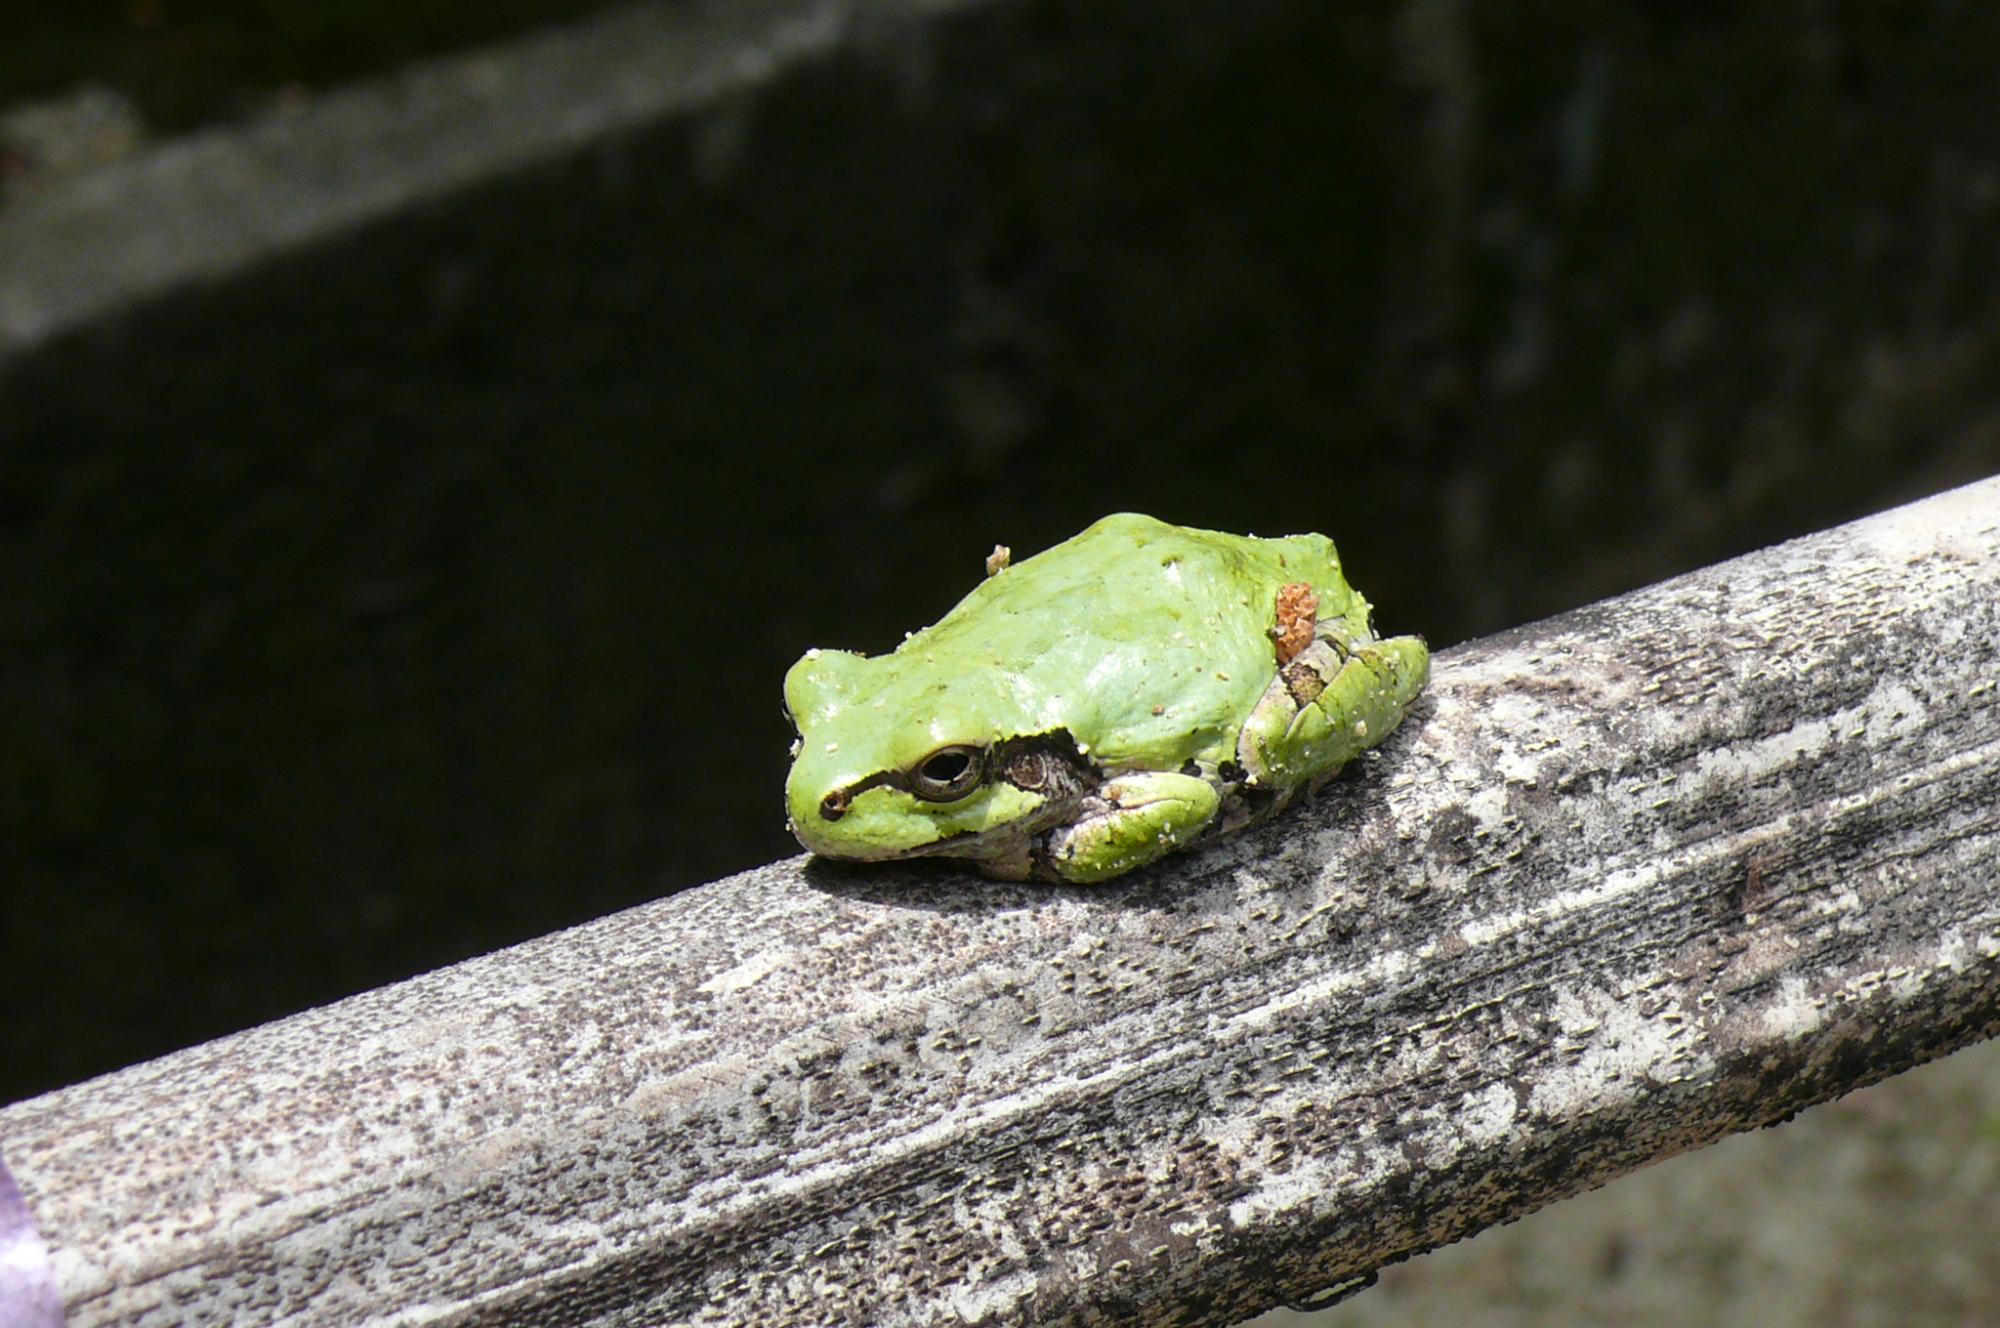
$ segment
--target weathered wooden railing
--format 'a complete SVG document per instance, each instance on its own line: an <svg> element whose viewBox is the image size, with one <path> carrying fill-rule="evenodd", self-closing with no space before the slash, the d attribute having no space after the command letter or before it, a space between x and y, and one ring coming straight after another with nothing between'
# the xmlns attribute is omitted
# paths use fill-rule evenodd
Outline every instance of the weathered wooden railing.
<svg viewBox="0 0 2000 1328"><path fill-rule="evenodd" d="M941 869L838 871L786 862L1 1110L0 1144L45 1238L70 1324L1232 1323L1681 1151L1881 1078L2000 1028L2000 480L1993 480L1444 653L1430 698L1357 776L1250 837L1094 890L999 885Z"/></svg>

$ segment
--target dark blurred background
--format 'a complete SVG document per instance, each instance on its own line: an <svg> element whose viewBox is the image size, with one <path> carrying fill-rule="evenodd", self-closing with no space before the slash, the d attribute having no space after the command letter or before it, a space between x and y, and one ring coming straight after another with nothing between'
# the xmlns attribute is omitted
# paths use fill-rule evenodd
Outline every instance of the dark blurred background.
<svg viewBox="0 0 2000 1328"><path fill-rule="evenodd" d="M1331 533L1383 626L1449 644L2000 471L2000 6L1930 4L1065 4L997 3L873 6L835 50L744 90L200 284L187 284L0 360L0 1102L44 1090L795 852L782 824L782 671L809 644L885 650L972 587L994 542L1025 556L1117 508L1236 531ZM140 0L15 13L0 44L0 214L91 181L36 134L40 109L96 98L114 156L158 152L483 42L514 41L599 6L543 0L472 6Z"/></svg>

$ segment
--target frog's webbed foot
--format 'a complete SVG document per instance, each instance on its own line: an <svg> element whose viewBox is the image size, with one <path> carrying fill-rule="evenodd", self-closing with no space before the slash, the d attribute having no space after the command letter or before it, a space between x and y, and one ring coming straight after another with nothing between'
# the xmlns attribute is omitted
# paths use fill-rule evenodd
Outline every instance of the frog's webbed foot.
<svg viewBox="0 0 2000 1328"><path fill-rule="evenodd" d="M1350 638L1343 624L1336 620L1318 624L1313 642L1280 669L1243 728L1238 745L1238 759L1250 776L1250 785L1286 792L1329 776L1355 756L1388 736L1428 678L1428 652L1421 637L1407 636L1383 640Z"/></svg>
<svg viewBox="0 0 2000 1328"><path fill-rule="evenodd" d="M1214 821L1221 800L1214 786L1198 776L1166 772L1140 772L1108 778L1075 821L1050 832L1037 855L1045 874L1064 881L1083 884L1102 881L1152 861L1195 838Z"/></svg>

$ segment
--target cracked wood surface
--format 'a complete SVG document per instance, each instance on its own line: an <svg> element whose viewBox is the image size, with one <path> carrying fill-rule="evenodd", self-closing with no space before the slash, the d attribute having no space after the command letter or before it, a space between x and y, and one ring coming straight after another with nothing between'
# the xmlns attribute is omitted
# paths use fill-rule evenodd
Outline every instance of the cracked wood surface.
<svg viewBox="0 0 2000 1328"><path fill-rule="evenodd" d="M791 860L0 1110L0 1143L50 1244L71 1324L339 1323L566 1324L1230 1324L1729 1133L1771 1122L2000 1029L2000 478L1445 652L1406 726L1321 796L1241 838L1101 887L999 885L938 866L845 870Z"/></svg>

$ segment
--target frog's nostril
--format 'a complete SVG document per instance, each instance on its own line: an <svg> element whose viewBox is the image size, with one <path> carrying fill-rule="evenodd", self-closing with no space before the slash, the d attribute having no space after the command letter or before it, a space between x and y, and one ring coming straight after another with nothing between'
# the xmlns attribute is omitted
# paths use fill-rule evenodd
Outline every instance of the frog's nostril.
<svg viewBox="0 0 2000 1328"><path fill-rule="evenodd" d="M821 801L819 811L822 818L828 821L837 821L846 814L850 801L849 793L843 789L836 789L826 795Z"/></svg>

